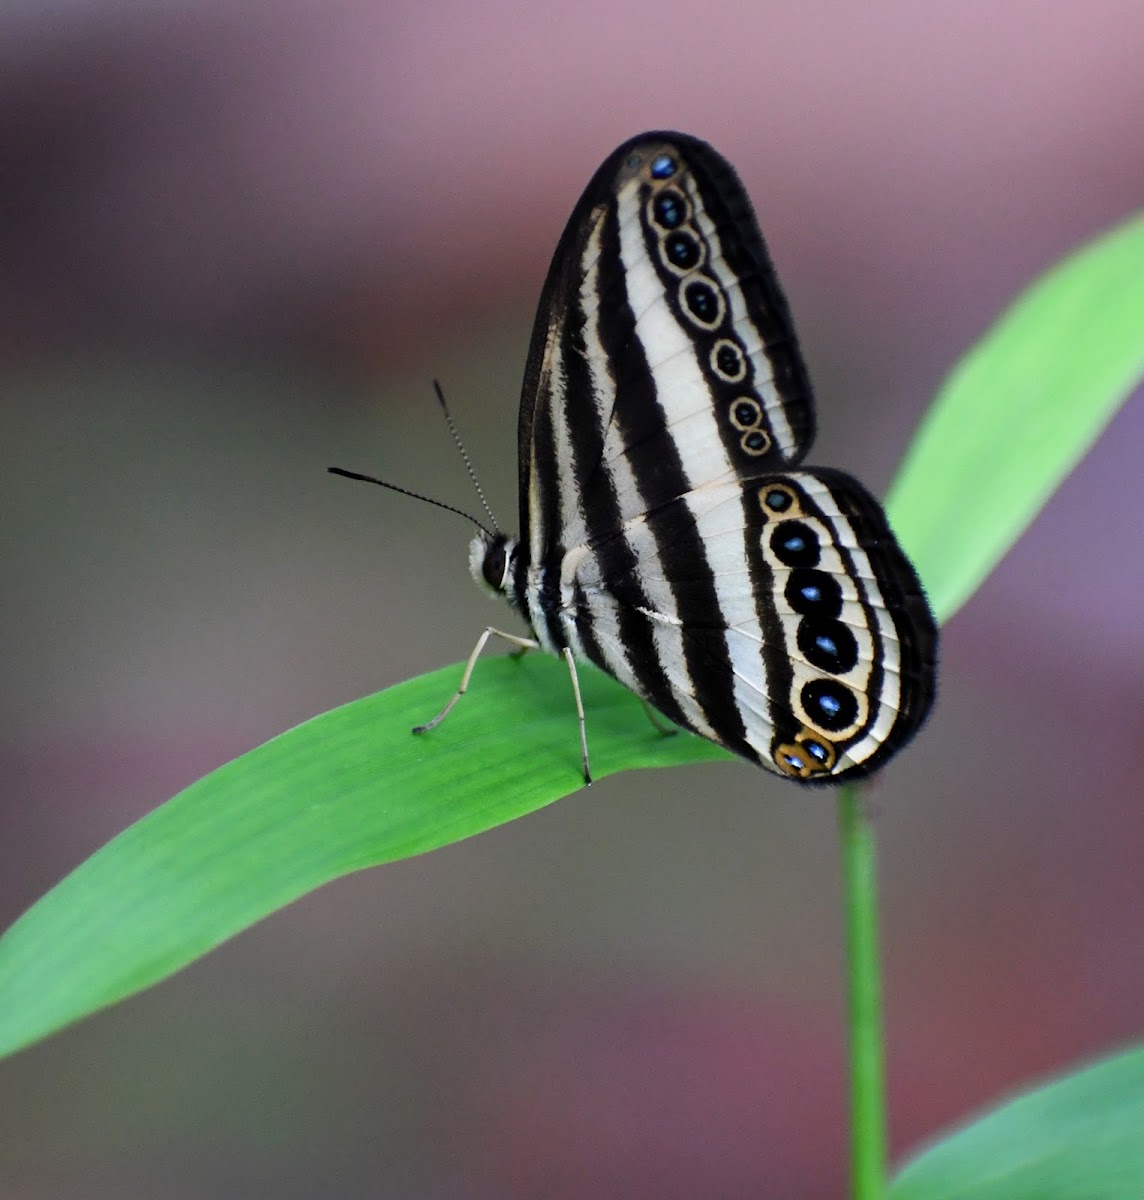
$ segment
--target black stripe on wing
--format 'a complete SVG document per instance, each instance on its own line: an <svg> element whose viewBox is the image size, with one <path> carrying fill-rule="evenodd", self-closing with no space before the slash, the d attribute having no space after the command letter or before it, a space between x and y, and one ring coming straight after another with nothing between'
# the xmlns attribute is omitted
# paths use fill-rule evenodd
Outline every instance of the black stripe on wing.
<svg viewBox="0 0 1144 1200"><path fill-rule="evenodd" d="M720 626L722 615L702 537L685 503L671 504L690 489L676 442L667 426L641 339L636 335L636 319L622 284L622 266L619 255L617 215L613 209L606 217L600 267L600 295L608 297L608 308L601 307L600 338L613 368L618 398L611 420L625 444L641 443L649 450L628 457L639 503L630 498L622 507L629 512L660 511L670 504L676 512L672 522L648 521L660 564L680 564L681 571L661 570L671 587L677 610L701 625ZM609 591L624 608L647 607L648 602L616 509L609 511L600 502L600 494L611 489L609 471L598 469L584 490L588 544L596 554ZM712 727L720 731L728 746L749 755L742 718L734 701L732 668L724 642L707 646L685 645L686 670L696 686L696 699ZM686 595L676 591L675 575L687 577Z"/></svg>

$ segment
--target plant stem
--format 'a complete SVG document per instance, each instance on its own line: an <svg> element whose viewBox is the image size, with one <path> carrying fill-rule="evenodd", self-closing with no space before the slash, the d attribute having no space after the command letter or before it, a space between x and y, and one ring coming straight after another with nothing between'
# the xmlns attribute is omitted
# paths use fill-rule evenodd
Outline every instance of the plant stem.
<svg viewBox="0 0 1144 1200"><path fill-rule="evenodd" d="M839 832L841 841L846 932L850 1085L851 1159L851 1193L854 1200L883 1200L885 1193L886 1151L886 1122L880 968L879 963L875 845L873 825L859 787L846 784L839 795Z"/></svg>

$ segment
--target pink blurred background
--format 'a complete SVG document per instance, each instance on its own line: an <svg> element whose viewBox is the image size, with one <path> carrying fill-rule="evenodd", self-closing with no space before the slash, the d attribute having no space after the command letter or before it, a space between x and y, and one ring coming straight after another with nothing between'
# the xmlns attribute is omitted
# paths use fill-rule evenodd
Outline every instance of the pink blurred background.
<svg viewBox="0 0 1144 1200"><path fill-rule="evenodd" d="M217 764L318 711L463 656L492 611L465 575L466 530L446 514L329 479L328 462L373 471L467 505L469 489L428 386L442 378L496 511L515 512L515 412L533 308L554 242L588 175L617 142L645 127L677 127L710 139L736 164L752 194L795 311L819 396L821 433L813 461L847 467L881 490L943 374L1017 291L1058 256L1137 209L1144 194L1144 7L1126 2L649 4L261 3L132 6L95 0L52 7L18 2L0 13L0 410L6 516L0 917L5 925L108 837ZM742 765L616 777L528 819L427 857L342 880L261 925L167 983L0 1066L0 1196L10 1200L330 1194L468 1200L491 1198L840 1196L845 1165L840 929L833 806ZM897 1154L1022 1082L1138 1036L1144 1023L1142 729L1144 717L1140 463L1144 416L1130 404L1014 552L946 632L940 705L928 729L879 786L893 1140Z"/></svg>

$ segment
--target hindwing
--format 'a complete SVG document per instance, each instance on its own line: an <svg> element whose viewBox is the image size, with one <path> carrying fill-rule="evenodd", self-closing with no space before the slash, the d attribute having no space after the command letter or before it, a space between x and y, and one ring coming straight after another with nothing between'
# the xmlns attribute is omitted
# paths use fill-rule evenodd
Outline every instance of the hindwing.
<svg viewBox="0 0 1144 1200"><path fill-rule="evenodd" d="M880 507L858 482L838 471L804 470L706 486L626 523L609 542L570 551L565 560L576 592L568 623L575 648L684 726L771 770L813 783L866 774L886 760L920 725L931 703L936 631L917 577L891 537ZM697 558L647 555L641 559L641 543L650 549L693 523L701 533L704 554ZM628 569L619 568L613 552L619 541L636 549Z"/></svg>

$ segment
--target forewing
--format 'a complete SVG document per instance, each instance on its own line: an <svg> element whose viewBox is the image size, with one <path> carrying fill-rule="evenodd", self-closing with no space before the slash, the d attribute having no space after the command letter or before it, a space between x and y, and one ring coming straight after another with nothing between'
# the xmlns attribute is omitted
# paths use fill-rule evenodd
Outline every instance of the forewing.
<svg viewBox="0 0 1144 1200"><path fill-rule="evenodd" d="M872 772L915 733L929 711L934 692L936 629L916 575L894 540L879 503L856 481L836 470L804 470L704 486L650 513L630 518L615 540L570 554L576 599L574 624L582 652L678 722L771 770L809 782L831 782ZM693 526L701 533L700 555L661 554L657 547L674 543L679 530ZM626 570L613 555L631 553Z"/></svg>
<svg viewBox="0 0 1144 1200"><path fill-rule="evenodd" d="M574 210L556 251L541 299L522 394L519 439L522 532L533 563L549 561L555 549L610 538L622 523L704 486L788 468L800 461L812 442L814 423L811 390L786 303L745 191L730 165L705 143L677 133L649 133L626 142L600 167Z"/></svg>

